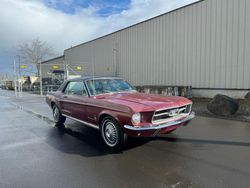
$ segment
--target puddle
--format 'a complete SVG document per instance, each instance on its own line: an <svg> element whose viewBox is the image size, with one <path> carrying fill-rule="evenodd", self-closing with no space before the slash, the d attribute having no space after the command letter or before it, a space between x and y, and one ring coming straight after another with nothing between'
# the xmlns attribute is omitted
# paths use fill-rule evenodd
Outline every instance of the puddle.
<svg viewBox="0 0 250 188"><path fill-rule="evenodd" d="M55 125L54 121L51 119L47 117L37 113L31 110L28 110L24 108L25 107L19 105L13 104L16 108L28 113L31 114L36 117L42 120L51 125Z"/></svg>

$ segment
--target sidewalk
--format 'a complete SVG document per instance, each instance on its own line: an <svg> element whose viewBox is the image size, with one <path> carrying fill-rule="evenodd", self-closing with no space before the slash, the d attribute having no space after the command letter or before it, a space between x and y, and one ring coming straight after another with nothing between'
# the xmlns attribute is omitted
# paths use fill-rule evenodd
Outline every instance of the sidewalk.
<svg viewBox="0 0 250 188"><path fill-rule="evenodd" d="M50 119L51 121L52 119L52 112L51 110L45 101L45 96L35 95L37 94L31 94L24 92L23 93L23 97L15 97L15 95L14 91L2 90L0 90L0 96L5 96L11 98L12 104L18 107L19 108L33 112L34 114L38 114L45 117Z"/></svg>

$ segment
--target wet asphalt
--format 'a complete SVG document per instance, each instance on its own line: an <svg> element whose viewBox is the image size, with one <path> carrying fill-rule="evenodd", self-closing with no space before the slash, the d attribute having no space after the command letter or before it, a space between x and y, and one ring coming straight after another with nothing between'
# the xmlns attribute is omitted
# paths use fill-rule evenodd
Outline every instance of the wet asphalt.
<svg viewBox="0 0 250 188"><path fill-rule="evenodd" d="M42 98L38 96L25 94L21 99L15 99L13 92L0 90L0 188L12 187L30 188L71 187L139 187L182 188L205 187L214 188L233 187L250 187L250 123L203 117L197 117L186 127L182 127L173 133L152 139L129 139L128 145L122 152L114 153L108 150L104 145L98 131L69 120L65 122L66 129L58 131L51 120L51 111Z"/></svg>

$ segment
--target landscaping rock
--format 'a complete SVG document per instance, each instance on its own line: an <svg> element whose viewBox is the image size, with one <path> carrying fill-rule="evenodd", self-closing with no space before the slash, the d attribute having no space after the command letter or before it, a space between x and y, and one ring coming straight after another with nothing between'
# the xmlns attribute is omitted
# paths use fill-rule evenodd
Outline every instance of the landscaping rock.
<svg viewBox="0 0 250 188"><path fill-rule="evenodd" d="M245 99L250 100L250 92L249 92L245 95Z"/></svg>
<svg viewBox="0 0 250 188"><path fill-rule="evenodd" d="M250 99L241 99L239 102L239 106L238 113L243 114L241 115L245 115L249 117L250 115Z"/></svg>
<svg viewBox="0 0 250 188"><path fill-rule="evenodd" d="M211 113L222 116L226 116L231 115L236 113L239 107L239 102L235 99L229 97L225 95L218 94L208 103L207 108Z"/></svg>

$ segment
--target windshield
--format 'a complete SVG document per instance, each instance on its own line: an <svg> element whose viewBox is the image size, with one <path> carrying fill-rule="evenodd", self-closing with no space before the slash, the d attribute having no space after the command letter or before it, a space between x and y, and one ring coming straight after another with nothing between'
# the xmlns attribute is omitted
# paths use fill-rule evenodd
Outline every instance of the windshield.
<svg viewBox="0 0 250 188"><path fill-rule="evenodd" d="M89 90L90 94L91 95L95 95L107 93L121 92L126 91L133 91L135 90L134 87L133 87L125 81L121 79L96 79L94 80L88 80L87 79L86 84Z"/></svg>

